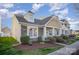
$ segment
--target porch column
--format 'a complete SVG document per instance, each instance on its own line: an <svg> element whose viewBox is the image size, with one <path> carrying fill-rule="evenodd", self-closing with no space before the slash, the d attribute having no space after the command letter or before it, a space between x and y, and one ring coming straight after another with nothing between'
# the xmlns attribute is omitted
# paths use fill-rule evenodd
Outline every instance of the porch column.
<svg viewBox="0 0 79 59"><path fill-rule="evenodd" d="M59 35L60 37L62 33L62 29L59 29Z"/></svg>
<svg viewBox="0 0 79 59"><path fill-rule="evenodd" d="M52 36L54 36L54 28L52 28Z"/></svg>
<svg viewBox="0 0 79 59"><path fill-rule="evenodd" d="M53 36L55 36L55 28L53 28Z"/></svg>
<svg viewBox="0 0 79 59"><path fill-rule="evenodd" d="M38 36L38 26L37 28L37 38Z"/></svg>
<svg viewBox="0 0 79 59"><path fill-rule="evenodd" d="M64 31L64 36L65 34L65 29Z"/></svg>
<svg viewBox="0 0 79 59"><path fill-rule="evenodd" d="M45 41L46 35L46 27L44 27L43 30L43 41Z"/></svg>
<svg viewBox="0 0 79 59"><path fill-rule="evenodd" d="M27 36L29 36L29 27L27 25Z"/></svg>

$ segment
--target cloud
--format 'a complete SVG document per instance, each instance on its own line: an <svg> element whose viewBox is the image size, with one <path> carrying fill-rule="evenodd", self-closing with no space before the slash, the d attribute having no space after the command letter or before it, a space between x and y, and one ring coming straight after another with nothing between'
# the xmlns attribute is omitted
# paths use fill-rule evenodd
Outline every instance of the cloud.
<svg viewBox="0 0 79 59"><path fill-rule="evenodd" d="M74 21L76 22L70 22L71 26L72 29L77 30L78 29L79 31L79 21Z"/></svg>
<svg viewBox="0 0 79 59"><path fill-rule="evenodd" d="M63 18L67 17L68 13L68 10L67 5L69 4L61 3L52 3L54 4L49 4L50 7L49 12L54 14L55 15L60 16L58 17Z"/></svg>
<svg viewBox="0 0 79 59"><path fill-rule="evenodd" d="M45 5L45 4L36 3L32 5L32 10L31 11L35 12L39 10L39 9Z"/></svg>
<svg viewBox="0 0 79 59"><path fill-rule="evenodd" d="M14 4L4 4L3 6L6 8L10 8L14 6Z"/></svg>
<svg viewBox="0 0 79 59"><path fill-rule="evenodd" d="M64 3L52 3L54 4L49 4L50 7L52 7L48 10L51 12L57 10L59 10L66 7L68 5Z"/></svg>
<svg viewBox="0 0 79 59"><path fill-rule="evenodd" d="M11 13L13 14L25 14L25 11L23 10L16 10Z"/></svg>
<svg viewBox="0 0 79 59"><path fill-rule="evenodd" d="M4 18L8 19L6 18L11 18L12 16L12 14L24 14L26 12L23 10L21 10L9 11L9 8L11 8L15 5L13 4L0 4L0 8L1 6L0 11L0 15L4 20Z"/></svg>
<svg viewBox="0 0 79 59"><path fill-rule="evenodd" d="M64 8L66 9L54 11L54 15L56 15L60 17L61 18L66 18L68 14L68 8Z"/></svg>
<svg viewBox="0 0 79 59"><path fill-rule="evenodd" d="M6 18L11 17L11 15L9 9L10 8L14 7L14 4L6 3L0 3L0 15L2 18Z"/></svg>
<svg viewBox="0 0 79 59"><path fill-rule="evenodd" d="M71 25L75 25L79 23L79 20L74 19L67 17L66 20L68 20Z"/></svg>
<svg viewBox="0 0 79 59"><path fill-rule="evenodd" d="M71 19L74 20L72 18L68 17L65 18L69 21L71 21Z"/></svg>
<svg viewBox="0 0 79 59"><path fill-rule="evenodd" d="M79 20L78 19L74 19L67 17L66 19L69 21L71 29L76 30L74 29L79 29Z"/></svg>
<svg viewBox="0 0 79 59"><path fill-rule="evenodd" d="M12 4L8 3L0 3L0 8L10 8L14 6L14 4L10 3Z"/></svg>
<svg viewBox="0 0 79 59"><path fill-rule="evenodd" d="M79 24L79 21L70 21L70 24L76 25Z"/></svg>
<svg viewBox="0 0 79 59"><path fill-rule="evenodd" d="M74 25L79 24L79 21L70 21L70 24ZM72 19L71 18L71 20L72 20Z"/></svg>
<svg viewBox="0 0 79 59"><path fill-rule="evenodd" d="M7 13L8 11L8 9L0 9L0 13Z"/></svg>
<svg viewBox="0 0 79 59"><path fill-rule="evenodd" d="M2 18L3 19L7 19L12 17L12 12L11 12L7 9L0 9L0 15Z"/></svg>
<svg viewBox="0 0 79 59"><path fill-rule="evenodd" d="M0 16L3 17L8 17L9 13L8 9L0 9Z"/></svg>

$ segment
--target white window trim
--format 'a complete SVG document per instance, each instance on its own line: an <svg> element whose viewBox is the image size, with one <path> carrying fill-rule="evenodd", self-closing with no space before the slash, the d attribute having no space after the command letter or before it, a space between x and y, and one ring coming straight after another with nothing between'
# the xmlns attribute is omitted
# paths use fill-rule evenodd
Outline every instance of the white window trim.
<svg viewBox="0 0 79 59"><path fill-rule="evenodd" d="M28 34L30 37L31 38L37 38L38 36L37 27L31 27L31 25L28 29ZM30 29L32 29L32 36L30 36L29 31L30 33ZM36 29L36 36L33 34L35 34L34 29Z"/></svg>
<svg viewBox="0 0 79 59"><path fill-rule="evenodd" d="M53 36L53 30L52 29L49 29L49 30L48 29L46 34L47 34L47 36ZM51 33L51 35L50 34ZM50 31L51 31L51 32ZM50 33L49 33L50 32Z"/></svg>

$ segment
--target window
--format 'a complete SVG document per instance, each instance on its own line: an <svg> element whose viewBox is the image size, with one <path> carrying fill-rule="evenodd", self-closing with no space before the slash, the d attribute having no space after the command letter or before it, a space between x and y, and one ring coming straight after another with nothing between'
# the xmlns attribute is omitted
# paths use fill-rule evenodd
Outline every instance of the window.
<svg viewBox="0 0 79 59"><path fill-rule="evenodd" d="M48 29L47 31L47 35L50 36L52 35L52 29Z"/></svg>
<svg viewBox="0 0 79 59"><path fill-rule="evenodd" d="M30 29L29 31L29 35L32 36L33 36L33 29Z"/></svg>
<svg viewBox="0 0 79 59"><path fill-rule="evenodd" d="M68 33L68 31L66 29L65 32L66 36Z"/></svg>
<svg viewBox="0 0 79 59"><path fill-rule="evenodd" d="M59 35L59 29L55 28L55 35Z"/></svg>
<svg viewBox="0 0 79 59"><path fill-rule="evenodd" d="M37 36L37 30L38 29L34 28L34 36Z"/></svg>
<svg viewBox="0 0 79 59"><path fill-rule="evenodd" d="M59 35L59 29L57 29L57 35Z"/></svg>
<svg viewBox="0 0 79 59"><path fill-rule="evenodd" d="M36 36L37 36L37 29L36 28L33 28L29 29L29 34L31 37Z"/></svg>
<svg viewBox="0 0 79 59"><path fill-rule="evenodd" d="M50 28L49 33L49 35L52 35L52 30Z"/></svg>

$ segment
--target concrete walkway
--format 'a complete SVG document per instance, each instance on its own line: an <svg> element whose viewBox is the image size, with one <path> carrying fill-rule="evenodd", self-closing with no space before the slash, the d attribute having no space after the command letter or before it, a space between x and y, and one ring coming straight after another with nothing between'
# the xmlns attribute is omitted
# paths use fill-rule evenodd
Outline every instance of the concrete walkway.
<svg viewBox="0 0 79 59"><path fill-rule="evenodd" d="M79 41L76 42L70 45L65 46L65 47L58 50L54 52L47 54L50 55L70 55L75 52L79 49Z"/></svg>
<svg viewBox="0 0 79 59"><path fill-rule="evenodd" d="M64 46L69 46L67 44L57 43L56 44Z"/></svg>

